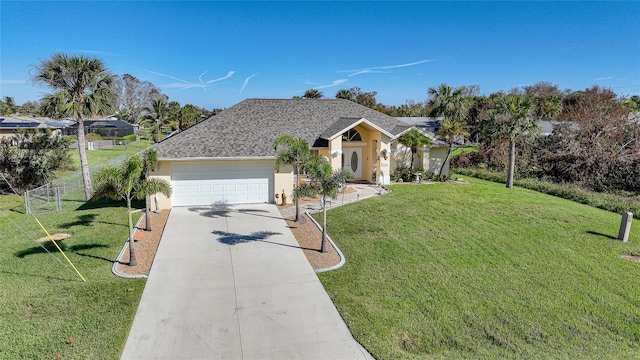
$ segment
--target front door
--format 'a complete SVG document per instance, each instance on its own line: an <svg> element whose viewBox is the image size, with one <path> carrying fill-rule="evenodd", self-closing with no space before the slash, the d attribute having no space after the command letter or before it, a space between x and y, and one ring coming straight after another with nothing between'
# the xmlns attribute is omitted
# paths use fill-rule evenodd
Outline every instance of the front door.
<svg viewBox="0 0 640 360"><path fill-rule="evenodd" d="M362 148L343 148L343 168L351 170L353 172L356 179L362 179Z"/></svg>

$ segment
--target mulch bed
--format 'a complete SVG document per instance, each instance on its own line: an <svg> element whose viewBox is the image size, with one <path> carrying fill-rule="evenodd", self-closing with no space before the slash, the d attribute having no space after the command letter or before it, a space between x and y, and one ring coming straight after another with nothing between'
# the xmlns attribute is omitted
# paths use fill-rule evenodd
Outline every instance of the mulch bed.
<svg viewBox="0 0 640 360"><path fill-rule="evenodd" d="M150 271L159 243L169 215L170 210L164 210L160 213L151 213L151 231L145 231L146 222L144 216L139 225L139 227L134 236L135 242L135 251L138 264L135 266L129 266L129 252L127 248L122 258L116 266L117 271L123 274L130 275L148 275ZM314 223L306 215L302 213L298 222L293 221L293 217L286 220L287 224L303 251L309 262L314 269L320 269L339 264L340 258L336 250L327 242L327 248L328 252L324 253L320 252L322 233Z"/></svg>
<svg viewBox="0 0 640 360"><path fill-rule="evenodd" d="M145 231L146 223L144 214L139 227L134 236L135 241L134 243L137 262L137 266L129 266L129 252L127 248L122 258L116 268L118 272L128 275L148 275L160 241L170 210L162 210L161 213L151 213L151 231Z"/></svg>
<svg viewBox="0 0 640 360"><path fill-rule="evenodd" d="M322 232L320 230L306 214L300 214L299 222L295 222L293 217L285 219L294 236L298 242L309 262L315 270L325 268L336 265L340 262L340 257L329 241L326 247L328 251L325 253L320 252L322 236Z"/></svg>

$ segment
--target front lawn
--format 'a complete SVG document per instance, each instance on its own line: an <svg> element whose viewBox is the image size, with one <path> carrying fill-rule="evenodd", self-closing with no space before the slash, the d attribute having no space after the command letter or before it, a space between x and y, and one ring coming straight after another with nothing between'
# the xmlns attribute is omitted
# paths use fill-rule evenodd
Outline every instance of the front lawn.
<svg viewBox="0 0 640 360"><path fill-rule="evenodd" d="M50 233L70 233L71 237L59 242L68 257L86 279L86 284L69 266L51 243L46 243L46 248L54 254L48 253L32 240L45 236L32 216L24 214L24 206L19 196L0 196L0 340L0 359L55 359L59 351L62 359L118 359L123 348L145 284L145 279L128 280L116 277L111 272L112 263L127 238L126 209L121 206L82 209L43 214L36 216Z"/></svg>
<svg viewBox="0 0 640 360"><path fill-rule="evenodd" d="M331 210L328 215L328 232L347 257L345 267L318 275L355 337L378 359L473 358L571 359L640 358L640 264L621 259L620 254L640 254L640 227L636 218L628 244L616 240L621 215L521 188L507 189L502 185L468 177L470 184L442 183L427 185L396 185L389 194Z"/></svg>

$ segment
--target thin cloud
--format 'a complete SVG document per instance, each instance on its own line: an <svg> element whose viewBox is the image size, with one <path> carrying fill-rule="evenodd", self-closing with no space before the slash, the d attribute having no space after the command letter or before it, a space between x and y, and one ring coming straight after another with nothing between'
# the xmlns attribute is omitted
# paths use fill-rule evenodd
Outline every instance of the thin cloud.
<svg viewBox="0 0 640 360"><path fill-rule="evenodd" d="M190 83L184 80L170 75L157 72L145 69L140 69L140 70L156 75L169 78L180 82L186 84Z"/></svg>
<svg viewBox="0 0 640 360"><path fill-rule="evenodd" d="M344 83L348 81L347 79L339 79L334 81L330 84L314 87L317 89L320 89L325 88L334 87Z"/></svg>
<svg viewBox="0 0 640 360"><path fill-rule="evenodd" d="M598 78L593 79L596 81L607 80L615 79L613 78L615 77L600 77Z"/></svg>
<svg viewBox="0 0 640 360"><path fill-rule="evenodd" d="M360 69L344 70L339 72L346 73L352 73L347 76L353 76L362 74L373 73L384 73L380 70L387 70L408 67L413 66L433 61L434 60L422 60L418 61L404 64L392 65L379 66Z"/></svg>
<svg viewBox="0 0 640 360"><path fill-rule="evenodd" d="M227 75L223 77L217 79L211 80L204 82L207 84L213 83L227 79L232 77L235 73L235 71L229 71Z"/></svg>
<svg viewBox="0 0 640 360"><path fill-rule="evenodd" d="M174 76L145 69L140 69L140 70L159 76L168 78L177 81L177 82L162 85L162 87L169 88L175 88L183 90L194 88L202 88L206 93L206 89L209 85L219 81L227 79L231 77L235 74L235 71L229 71L226 76L213 80L203 81L203 78L209 70L206 70L198 76L198 82L190 82Z"/></svg>
<svg viewBox="0 0 640 360"><path fill-rule="evenodd" d="M206 90L206 86L201 84L189 83L170 83L166 84L163 84L162 87L167 88L175 88L183 90L194 88L202 88Z"/></svg>
<svg viewBox="0 0 640 360"><path fill-rule="evenodd" d="M362 70L348 75L348 77L350 77L363 74L372 73L383 73L385 72L381 71L367 69L366 70Z"/></svg>
<svg viewBox="0 0 640 360"><path fill-rule="evenodd" d="M259 74L260 73L256 73L246 78L245 79L241 88L239 92L239 94L241 94L251 79Z"/></svg>

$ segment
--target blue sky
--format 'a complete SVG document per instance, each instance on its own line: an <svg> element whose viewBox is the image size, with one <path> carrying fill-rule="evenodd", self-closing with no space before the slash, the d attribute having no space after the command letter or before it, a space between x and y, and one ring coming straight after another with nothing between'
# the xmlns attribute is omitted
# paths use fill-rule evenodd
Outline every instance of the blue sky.
<svg viewBox="0 0 640 360"><path fill-rule="evenodd" d="M57 52L100 57L112 72L121 75L127 73L155 84L173 100L211 109L228 107L246 98L290 98L312 88L320 89L327 97L334 97L338 90L358 86L364 91L378 91L377 101L389 105L401 105L407 100L424 101L427 97L427 89L445 82L453 86L478 84L483 95L546 80L564 89L581 90L596 84L611 88L620 95L640 94L640 2L241 2L144 1L126 2L24 2L0 1L0 96L13 96L18 104L37 99L50 90L27 83L33 65Z"/></svg>

